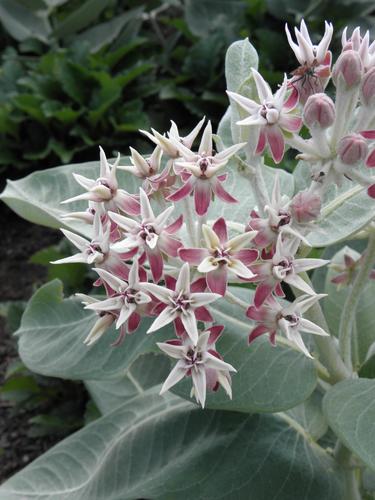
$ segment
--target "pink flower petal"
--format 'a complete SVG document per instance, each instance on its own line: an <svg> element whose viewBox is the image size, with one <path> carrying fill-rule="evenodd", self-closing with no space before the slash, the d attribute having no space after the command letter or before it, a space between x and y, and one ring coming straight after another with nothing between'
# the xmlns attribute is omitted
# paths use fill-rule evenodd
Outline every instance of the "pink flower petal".
<svg viewBox="0 0 375 500"><path fill-rule="evenodd" d="M288 111L289 111L295 108L298 102L299 97L298 92L298 90L293 86L291 86L291 92L289 96L285 102L284 101L283 108Z"/></svg>
<svg viewBox="0 0 375 500"><path fill-rule="evenodd" d="M251 343L258 337L268 332L268 328L265 326L263 325L259 325L253 329L249 335L248 340L249 345Z"/></svg>
<svg viewBox="0 0 375 500"><path fill-rule="evenodd" d="M200 306L194 310L195 316L198 321L207 322L209 323L214 321L212 316L209 311L205 306Z"/></svg>
<svg viewBox="0 0 375 500"><path fill-rule="evenodd" d="M225 295L227 284L227 265L220 265L217 270L207 273L206 278L208 288L210 289L212 293L217 293L223 296Z"/></svg>
<svg viewBox="0 0 375 500"><path fill-rule="evenodd" d="M164 276L166 287L169 288L171 290L175 290L177 279L169 275L165 275L165 278Z"/></svg>
<svg viewBox="0 0 375 500"><path fill-rule="evenodd" d="M368 130L364 131L360 131L359 134L363 136L364 138L369 139L375 139L375 130Z"/></svg>
<svg viewBox="0 0 375 500"><path fill-rule="evenodd" d="M183 215L182 215L174 222L168 226L165 227L164 230L165 231L170 234L173 234L178 231L181 227L183 223Z"/></svg>
<svg viewBox="0 0 375 500"><path fill-rule="evenodd" d="M271 152L272 157L275 163L280 163L283 157L284 153L284 148L285 144L284 139L279 127L275 125L273 125L266 128L267 139Z"/></svg>
<svg viewBox="0 0 375 500"><path fill-rule="evenodd" d="M192 293L194 293L205 292L205 291L207 287L206 280L203 276L202 278L199 278L192 283L190 289Z"/></svg>
<svg viewBox="0 0 375 500"><path fill-rule="evenodd" d="M177 337L182 337L185 333L186 335L185 327L184 327L180 318L181 317L179 317L174 320L174 326L175 332ZM181 345L181 341L177 341L179 342L179 345Z"/></svg>
<svg viewBox="0 0 375 500"><path fill-rule="evenodd" d="M159 242L159 247L161 251L169 256L173 257L177 257L178 253L178 251L182 246L182 242L179 240L173 237L166 234L164 234L160 237Z"/></svg>
<svg viewBox="0 0 375 500"><path fill-rule="evenodd" d="M118 198L119 200L118 205L126 214L133 215L139 215L140 213L140 204L138 199L137 199L133 196L121 190L121 193L119 189L117 196L116 194L116 202Z"/></svg>
<svg viewBox="0 0 375 500"><path fill-rule="evenodd" d="M266 135L264 129L264 127L263 126L259 134L259 137L255 153L258 154L262 154L265 148L266 144Z"/></svg>
<svg viewBox="0 0 375 500"><path fill-rule="evenodd" d="M225 220L221 217L222 218L217 219L212 228L213 230L217 235L219 239L222 244L226 243L228 239L227 228Z"/></svg>
<svg viewBox="0 0 375 500"><path fill-rule="evenodd" d="M367 158L366 161L366 166L371 168L374 167L375 167L375 149L374 149Z"/></svg>
<svg viewBox="0 0 375 500"><path fill-rule="evenodd" d="M161 253L159 249L156 249L152 251L147 247L146 251L154 283L158 283L159 282L162 276L163 272L163 258Z"/></svg>
<svg viewBox="0 0 375 500"><path fill-rule="evenodd" d="M130 316L127 323L128 331L130 333L136 331L139 325L141 320L141 316L136 312L133 312Z"/></svg>
<svg viewBox="0 0 375 500"><path fill-rule="evenodd" d="M221 184L217 177L216 179L212 179L212 188L214 192L221 200L226 202L229 203L237 203L237 200L233 197L225 190Z"/></svg>
<svg viewBox="0 0 375 500"><path fill-rule="evenodd" d="M375 184L374 184L370 186L367 191L368 195L372 198L375 198Z"/></svg>
<svg viewBox="0 0 375 500"><path fill-rule="evenodd" d="M166 198L169 201L179 201L187 196L192 192L194 185L194 180L191 176L184 185Z"/></svg>
<svg viewBox="0 0 375 500"><path fill-rule="evenodd" d="M254 303L255 307L259 308L267 298L271 294L273 290L273 286L269 284L265 283L262 283L257 286L254 297Z"/></svg>
<svg viewBox="0 0 375 500"><path fill-rule="evenodd" d="M223 330L224 330L224 326L222 325L215 325L208 328L205 330L211 333L210 334L208 341L208 345L214 345L220 336Z"/></svg>
<svg viewBox="0 0 375 500"><path fill-rule="evenodd" d="M206 214L210 203L211 197L211 186L209 181L205 180L197 179L194 191L195 209L198 215L202 216Z"/></svg>
<svg viewBox="0 0 375 500"><path fill-rule="evenodd" d="M302 125L302 120L300 117L291 115L282 115L282 116L279 121L279 124L281 128L291 132L297 132L301 129Z"/></svg>
<svg viewBox="0 0 375 500"><path fill-rule="evenodd" d="M233 252L233 257L241 261L244 265L248 266L252 264L258 257L259 253L258 250L254 249L241 249L234 253Z"/></svg>
<svg viewBox="0 0 375 500"><path fill-rule="evenodd" d="M207 249L195 248L180 248L178 254L181 259L186 262L188 262L193 265L199 265L202 261L203 259L209 255L209 251Z"/></svg>

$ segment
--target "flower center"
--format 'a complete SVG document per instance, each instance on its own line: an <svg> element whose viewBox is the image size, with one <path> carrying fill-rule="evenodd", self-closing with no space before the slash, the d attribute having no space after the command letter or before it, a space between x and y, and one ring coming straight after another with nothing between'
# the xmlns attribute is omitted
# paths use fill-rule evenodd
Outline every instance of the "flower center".
<svg viewBox="0 0 375 500"><path fill-rule="evenodd" d="M299 317L295 314L291 314L289 315L283 316L284 319L290 323L290 326L297 326L299 322Z"/></svg>
<svg viewBox="0 0 375 500"><path fill-rule="evenodd" d="M274 124L278 121L279 117L279 112L271 102L265 102L262 106L259 112L262 117L266 119L268 124Z"/></svg>
<svg viewBox="0 0 375 500"><path fill-rule="evenodd" d="M186 354L186 358L192 366L193 365L203 362L202 361L202 354L200 351L191 348L191 349L188 350Z"/></svg>
<svg viewBox="0 0 375 500"><path fill-rule="evenodd" d="M283 259L273 266L272 273L275 278L279 280L282 280L289 274L293 271L292 263L290 262L286 259Z"/></svg>
<svg viewBox="0 0 375 500"><path fill-rule="evenodd" d="M171 299L171 301L174 307L177 312L181 312L189 309L190 307L190 301L191 303L190 297L181 293L178 294L178 295Z"/></svg>

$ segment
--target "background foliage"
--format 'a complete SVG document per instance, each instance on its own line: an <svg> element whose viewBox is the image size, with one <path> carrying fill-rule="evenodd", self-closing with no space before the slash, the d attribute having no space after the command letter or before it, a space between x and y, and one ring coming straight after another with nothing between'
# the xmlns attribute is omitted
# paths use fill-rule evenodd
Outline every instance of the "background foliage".
<svg viewBox="0 0 375 500"><path fill-rule="evenodd" d="M68 162L96 159L98 143L111 155L118 150L126 154L130 144L144 149L149 147L136 132L140 128L167 129L171 118L187 130L203 114L210 117L216 126L226 107L224 68L225 50L233 40L248 36L261 55L260 70L272 85L281 81L283 71L293 69L294 61L283 32L285 20L295 23L305 16L313 33L321 31L324 18L333 21L337 31L346 24L374 27L374 17L369 14L373 8L372 1L350 2L346 0L328 2L291 0L153 0L147 1L89 0L0 0L0 19L3 27L0 36L1 56L0 79L0 165L12 177L18 176L16 170L29 171Z"/></svg>

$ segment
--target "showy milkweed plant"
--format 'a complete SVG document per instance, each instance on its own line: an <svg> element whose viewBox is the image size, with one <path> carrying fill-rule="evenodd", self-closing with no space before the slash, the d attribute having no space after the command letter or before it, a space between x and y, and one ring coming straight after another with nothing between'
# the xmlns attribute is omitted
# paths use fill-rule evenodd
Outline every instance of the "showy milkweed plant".
<svg viewBox="0 0 375 500"><path fill-rule="evenodd" d="M334 27L326 21L324 34L315 45L303 20L299 28L285 28L291 51L285 57L296 57L295 69L273 90L258 70L258 54L247 39L230 45L225 59L229 106L215 135L205 116L188 134L172 121L169 131L141 131L152 143L151 155L130 148L131 157L109 160L100 148L100 164L72 165L36 174L8 186L1 197L25 218L48 225L59 226L76 251L71 255L53 264L85 263L92 267L93 293L63 300L59 282L47 283L32 298L18 331L21 356L30 368L44 374L84 380L103 417L61 443L0 488L0 498L134 499L139 498L181 499L204 498L353 500L373 498L375 487L375 335L373 315L375 304L375 175L375 43L358 29L342 31L342 52L335 58L329 50ZM289 159L299 160L292 174L283 167Z"/></svg>

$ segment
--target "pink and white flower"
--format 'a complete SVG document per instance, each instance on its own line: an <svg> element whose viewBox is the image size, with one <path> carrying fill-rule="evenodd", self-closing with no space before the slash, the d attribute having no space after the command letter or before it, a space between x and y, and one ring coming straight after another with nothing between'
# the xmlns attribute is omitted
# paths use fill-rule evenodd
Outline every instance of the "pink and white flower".
<svg viewBox="0 0 375 500"><path fill-rule="evenodd" d="M303 295L287 306L283 307L273 296L269 296L265 302L260 307L250 306L247 311L247 317L255 321L258 325L249 333L249 344L257 338L265 333L269 334L271 343L275 346L276 340L276 332L281 331L290 342L299 350L308 357L312 358L301 337L301 332L309 333L322 336L328 336L329 334L316 324L304 318L302 314L324 296L324 294L312 295L314 296Z"/></svg>
<svg viewBox="0 0 375 500"><path fill-rule="evenodd" d="M147 136L153 143L161 148L163 152L167 154L170 158L175 159L180 157L180 152L178 147L175 145L179 143L186 147L190 149L192 146L195 139L199 133L204 123L205 117L202 118L202 119L187 136L181 137L177 126L175 122L171 121L172 125L167 135L167 137L152 129L152 134L144 130L140 130L140 132Z"/></svg>
<svg viewBox="0 0 375 500"><path fill-rule="evenodd" d="M230 372L236 372L236 369L228 363L224 362L221 356L216 350L215 344L221 333L224 327L217 325L210 328L200 333L196 344L192 343L190 337L185 335L184 339L176 339L170 340L164 343L157 343L158 347L169 356L178 360L171 372L165 381L160 392L162 394L170 389L186 376L191 376L193 385L191 396L195 396L197 402L204 408L205 404L207 388L214 391L221 385L231 400L232 394Z"/></svg>
<svg viewBox="0 0 375 500"><path fill-rule="evenodd" d="M182 267L177 280L174 290L151 283L141 283L142 289L150 293L166 305L146 333L151 333L178 319L181 320L182 324L193 343L197 346L198 336L196 310L211 303L221 297L219 294L211 293L195 293L191 291L189 263L185 263Z"/></svg>
<svg viewBox="0 0 375 500"><path fill-rule="evenodd" d="M74 172L73 176L78 183L87 190L87 192L68 199L61 203L68 203L80 200L87 200L104 204L106 210L120 210L130 215L138 215L140 210L139 202L135 196L130 194L123 189L119 189L116 173L120 158L120 154L114 164L110 165L101 146L100 149L100 176L96 180L90 179Z"/></svg>
<svg viewBox="0 0 375 500"><path fill-rule="evenodd" d="M100 314L110 312L116 316L116 329L120 329L120 335L116 345L120 344L126 333L132 333L137 330L141 320L141 314L149 314L150 312L148 307L152 301L149 295L143 292L140 287L139 270L137 259L135 260L130 269L128 281L123 280L103 269L97 269L95 270L106 285L107 290L111 290L110 296L104 300L99 301L86 305L86 309L93 310Z"/></svg>
<svg viewBox="0 0 375 500"><path fill-rule="evenodd" d="M198 271L205 274L208 288L213 292L224 296L226 291L228 280L228 273L232 274L240 278L248 279L254 277L254 274L250 271L249 266L258 258L258 251L250 248L246 248L255 235L255 231L247 232L237 236L228 240L228 236L226 223L223 218L219 218L214 224L212 228L207 225L203 225L202 229L206 248L180 248L179 255L181 259L193 265L198 266Z"/></svg>
<svg viewBox="0 0 375 500"><path fill-rule="evenodd" d="M258 248L273 248L277 241L279 234L287 235L301 239L305 244L309 245L308 241L304 238L304 234L312 229L310 222L315 219L319 215L321 203L320 195L306 191L298 193L292 200L286 195L281 195L279 177L278 174L275 178L270 204L264 207L267 218L261 218L255 210L251 211L251 218L247 226L247 230L254 231L258 231L253 241Z"/></svg>
<svg viewBox="0 0 375 500"><path fill-rule="evenodd" d="M175 140L173 141L182 158L174 162L174 166L176 173L180 175L183 181L183 186L166 198L170 201L179 201L194 192L195 211L198 215L202 216L207 213L211 199L216 195L221 200L228 203L236 203L237 201L223 188L221 184L226 178L226 174L218 175L219 171L223 169L231 157L246 144L244 143L234 145L216 154L213 150L212 133L211 121L209 121L203 133L199 148L197 153Z"/></svg>
<svg viewBox="0 0 375 500"><path fill-rule="evenodd" d="M157 146L149 158L143 157L138 151L131 147L130 146L131 156L130 160L132 164L131 166L118 166L118 169L125 171L143 180L142 186L145 192L149 195L168 188L174 184L175 180L175 175L171 175L171 162L167 163L167 164L162 172L160 172L162 154L163 152L161 146Z"/></svg>
<svg viewBox="0 0 375 500"><path fill-rule="evenodd" d="M163 254L172 257L177 257L179 249L182 245L181 241L172 235L179 230L183 222L183 218L181 215L173 224L167 225L167 221L174 209L174 205L169 207L157 216L154 213L146 193L140 188L141 219L138 221L128 218L114 212L108 212L110 219L117 224L119 228L125 232L125 238L113 244L110 248L116 252L127 252L132 250L137 253L140 250L145 252L149 262L153 278L155 282L159 281L163 274Z"/></svg>
<svg viewBox="0 0 375 500"><path fill-rule="evenodd" d="M260 103L236 93L227 91L228 96L243 108L250 116L237 122L237 125L250 126L255 126L257 130L258 136L256 154L262 154L268 143L273 160L278 164L282 159L284 154L285 146L284 132L290 132L294 133L299 131L302 125L302 118L292 111L296 108L298 101L298 95L292 92L288 97L287 78L285 77L283 83L273 96L270 86L256 70L252 68L252 74L256 84L258 95Z"/></svg>
<svg viewBox="0 0 375 500"><path fill-rule="evenodd" d="M370 45L370 34L368 30L366 32L364 36L361 36L361 31L360 27L356 27L349 38L347 35L348 28L346 26L343 31L341 40L342 44L343 52L350 50L352 50L358 53L361 59L364 70L366 71L374 66L375 60L375 40Z"/></svg>
<svg viewBox="0 0 375 500"><path fill-rule="evenodd" d="M97 212L94 217L93 231L94 235L92 239L88 240L68 230L60 229L66 237L80 252L71 256L51 262L53 264L78 263L84 263L92 265L98 268L102 268L112 273L125 279L128 279L129 269L124 260L131 255L127 254L119 255L110 248L111 232L111 224L109 222L102 224L100 212Z"/></svg>
<svg viewBox="0 0 375 500"><path fill-rule="evenodd" d="M112 325L116 320L116 315L110 311L103 312L97 313L99 317L83 342L85 344L88 346L92 345L100 339L103 335ZM81 293L75 293L76 297L86 306L100 302L99 300Z"/></svg>
<svg viewBox="0 0 375 500"><path fill-rule="evenodd" d="M299 31L295 26L294 30L297 44L293 40L286 23L285 29L289 45L292 49L300 65L297 69L292 72L292 77L288 82L290 87L298 93L300 102L304 104L310 95L323 92L328 82L332 57L331 53L328 49L332 38L333 30L332 24L325 22L325 33L318 45L313 44L310 37L304 20L302 20Z"/></svg>
<svg viewBox="0 0 375 500"><path fill-rule="evenodd" d="M295 256L299 246L300 240L296 238L291 238L283 239L281 234L276 242L276 250L273 256L268 260L259 261L251 266L251 269L257 276L250 281L259 282L254 297L254 305L259 308L274 290L279 297L284 295L280 285L283 281L284 282L310 295L315 295L314 291L299 275L299 273L320 267L329 262L328 260L306 258L296 259Z"/></svg>

